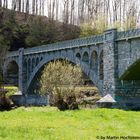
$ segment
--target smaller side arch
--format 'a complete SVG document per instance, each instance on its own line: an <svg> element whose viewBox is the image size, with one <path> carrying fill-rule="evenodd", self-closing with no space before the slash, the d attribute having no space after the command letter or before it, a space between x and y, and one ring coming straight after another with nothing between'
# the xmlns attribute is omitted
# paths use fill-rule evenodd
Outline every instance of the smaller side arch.
<svg viewBox="0 0 140 140"><path fill-rule="evenodd" d="M140 80L140 59L139 59L136 61L128 67L125 71L120 77L119 79L122 80L129 80L127 81L132 80L138 80L136 81Z"/></svg>
<svg viewBox="0 0 140 140"><path fill-rule="evenodd" d="M40 61L44 60L43 59L42 55L40 58Z"/></svg>
<svg viewBox="0 0 140 140"><path fill-rule="evenodd" d="M35 67L36 61L35 63L35 58L32 58L32 70L31 70L32 72Z"/></svg>
<svg viewBox="0 0 140 140"><path fill-rule="evenodd" d="M80 61L81 59L81 55L78 51L78 53L76 53L76 59L77 57Z"/></svg>
<svg viewBox="0 0 140 140"><path fill-rule="evenodd" d="M28 65L27 63L28 67L28 73L30 74L32 70L31 69L31 59L29 57L28 61Z"/></svg>
<svg viewBox="0 0 140 140"><path fill-rule="evenodd" d="M89 63L89 55L87 51L86 50L83 54L82 61L86 63Z"/></svg>
<svg viewBox="0 0 140 140"><path fill-rule="evenodd" d="M96 51L94 50L91 54L91 58L89 59L91 59L90 63L90 67L91 69L96 71L97 73L98 71L98 55Z"/></svg>
<svg viewBox="0 0 140 140"><path fill-rule="evenodd" d="M36 67L39 63L39 58L37 56L36 61Z"/></svg>

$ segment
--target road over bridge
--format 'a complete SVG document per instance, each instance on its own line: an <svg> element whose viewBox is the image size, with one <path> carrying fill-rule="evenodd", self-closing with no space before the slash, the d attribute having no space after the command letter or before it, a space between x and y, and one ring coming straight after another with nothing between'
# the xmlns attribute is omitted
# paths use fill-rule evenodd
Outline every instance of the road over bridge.
<svg viewBox="0 0 140 140"><path fill-rule="evenodd" d="M140 107L140 29L136 29L120 32L115 29L111 29L106 31L105 31L103 35L97 36L93 36L85 38L81 38L62 42L25 49L22 48L17 51L15 51L8 53L5 59L4 66L4 73L5 79L13 79L13 81L17 81L14 75L15 74L11 75L8 70L10 65L17 68L16 72L18 72L18 82L19 88L23 96L28 96L37 94L36 86L37 82L37 76L41 73L43 66L51 61L59 59L65 59L71 62L80 66L85 74L89 77L98 88L101 94L102 95L111 94L121 105L131 107Z"/></svg>

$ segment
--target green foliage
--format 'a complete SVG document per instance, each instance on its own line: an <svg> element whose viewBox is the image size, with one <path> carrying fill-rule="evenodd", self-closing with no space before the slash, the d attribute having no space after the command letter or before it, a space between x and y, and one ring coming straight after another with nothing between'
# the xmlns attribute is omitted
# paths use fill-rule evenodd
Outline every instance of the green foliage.
<svg viewBox="0 0 140 140"><path fill-rule="evenodd" d="M14 95L17 91L18 93L18 87L14 86L6 86L3 88L7 91L6 96L9 96Z"/></svg>
<svg viewBox="0 0 140 140"><path fill-rule="evenodd" d="M117 21L113 24L108 26L108 28L115 28L119 31L124 31L132 29L135 29L137 27L137 23L136 18L135 16L128 15L127 17L123 22Z"/></svg>
<svg viewBox="0 0 140 140"><path fill-rule="evenodd" d="M7 15L5 20L3 20L2 24L1 22L0 31L0 45L4 47L2 48L8 47L6 48L10 47L14 47L12 48L15 49L15 40L18 36L18 27L19 29L17 22L16 22L14 13L12 12L6 11L9 12L5 15Z"/></svg>
<svg viewBox="0 0 140 140"><path fill-rule="evenodd" d="M75 66L71 64L67 61L54 61L45 66L45 68L41 77L41 82L40 80L41 88L41 93L52 93L54 94L58 92L65 93L67 93L67 89L68 90L72 92L75 88L75 86L79 84L81 82L82 74L81 68L79 66Z"/></svg>
<svg viewBox="0 0 140 140"><path fill-rule="evenodd" d="M68 111L60 112L57 108L43 107L24 108L23 107L7 112L0 113L0 121L1 119L0 128L0 140L23 140L27 139L32 140L96 140L96 136L139 136L140 124L140 112L130 111L124 111L116 109L94 109L96 110L91 109L72 111Z"/></svg>
<svg viewBox="0 0 140 140"><path fill-rule="evenodd" d="M11 102L10 96L14 94L18 91L18 88L13 86L8 86L4 87L4 86L0 88L0 111L11 110L13 105L12 100Z"/></svg>
<svg viewBox="0 0 140 140"><path fill-rule="evenodd" d="M44 43L45 39L46 39L46 35L47 27L46 22L45 24L42 20L42 18L32 18L34 19L30 20L29 25L29 34L26 39L26 44L31 47L32 46L36 46L41 44Z"/></svg>
<svg viewBox="0 0 140 140"><path fill-rule="evenodd" d="M93 35L97 35L101 34L107 29L106 25L106 21L104 17L102 16L99 17L99 18L93 21L92 19L90 22L86 22L82 24L81 24L80 29L81 33L80 31L80 37L87 37Z"/></svg>
<svg viewBox="0 0 140 140"><path fill-rule="evenodd" d="M49 18L38 16L28 16L23 22L23 15L14 11L12 11L4 9L0 10L0 45L4 46L8 46L10 50L17 50L20 48L34 47L37 46L41 45L54 43L60 41L76 38L79 36L78 27L77 27L73 25L65 25L57 21L53 21L48 19Z"/></svg>
<svg viewBox="0 0 140 140"><path fill-rule="evenodd" d="M79 36L79 32L78 27L70 25L60 24L60 23L56 21L49 20L47 21L43 19L45 18L39 17L33 17L35 18L31 18L28 23L29 27L29 35L28 33L26 40L26 45L27 43L28 47L32 47L34 46L48 44L66 40L76 38Z"/></svg>
<svg viewBox="0 0 140 140"><path fill-rule="evenodd" d="M106 29L113 28L117 28L119 32L120 31L125 31L127 30L136 28L137 24L136 17L134 16L128 15L125 21L122 22L124 23L117 21L114 23L107 26L107 22L105 18L106 17L100 16L95 20L88 22L84 22L86 23L81 24L80 29L81 33L80 31L80 37L87 37L92 35L96 35L103 34L103 33Z"/></svg>
<svg viewBox="0 0 140 140"><path fill-rule="evenodd" d="M82 76L82 72L79 66L74 66L68 62L66 61L54 61L56 62L52 62L45 66L45 68L41 77L41 82L40 80L41 88L40 93L44 93L42 94L48 93L54 96L54 100L55 104L60 110L73 109L78 109L78 106L76 102L75 91L75 87L81 82Z"/></svg>

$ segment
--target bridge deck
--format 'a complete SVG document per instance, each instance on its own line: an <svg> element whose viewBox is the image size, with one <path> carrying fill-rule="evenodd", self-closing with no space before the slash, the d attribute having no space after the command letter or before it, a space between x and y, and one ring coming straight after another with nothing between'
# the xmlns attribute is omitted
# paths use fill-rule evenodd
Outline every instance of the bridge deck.
<svg viewBox="0 0 140 140"><path fill-rule="evenodd" d="M28 48L24 50L24 55L36 53L46 52L50 51L59 50L70 48L72 48L84 46L96 44L103 43L103 35L99 35L101 36L94 36L82 38L75 39L61 42L59 42L51 44L39 46L31 48ZM8 57L14 56L18 56L18 51L12 51L14 52L10 52L8 55Z"/></svg>

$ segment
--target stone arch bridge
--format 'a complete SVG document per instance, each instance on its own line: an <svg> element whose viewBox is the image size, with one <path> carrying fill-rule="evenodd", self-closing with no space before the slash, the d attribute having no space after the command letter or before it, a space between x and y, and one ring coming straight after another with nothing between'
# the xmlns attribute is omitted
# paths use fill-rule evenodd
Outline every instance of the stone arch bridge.
<svg viewBox="0 0 140 140"><path fill-rule="evenodd" d="M8 72L8 66L11 64L17 66L18 76L18 82L19 88L23 96L27 97L31 94L35 94L36 92L35 86L37 76L40 72L44 65L53 60L60 59L66 59L71 62L80 66L85 74L89 77L98 88L102 95L110 94L121 104L125 106L132 107L140 107L140 29L129 30L127 31L119 32L115 29L111 29L106 31L102 35L98 36L93 36L85 38L81 38L68 41L60 42L53 44L40 46L32 48L24 49L19 49L19 51L15 51L8 53L4 61L4 65L3 67L5 79L8 78L9 73Z"/></svg>

